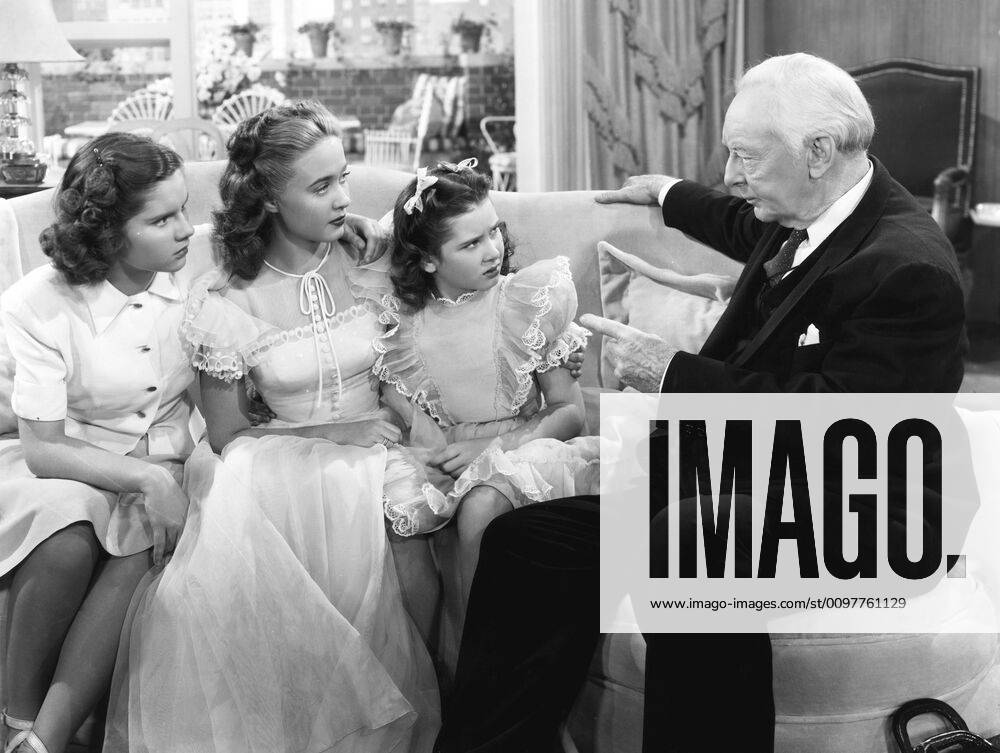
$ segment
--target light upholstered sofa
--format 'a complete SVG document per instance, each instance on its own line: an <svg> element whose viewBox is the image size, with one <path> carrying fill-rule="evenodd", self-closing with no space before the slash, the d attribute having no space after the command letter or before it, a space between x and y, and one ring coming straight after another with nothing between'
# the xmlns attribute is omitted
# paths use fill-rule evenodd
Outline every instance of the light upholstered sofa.
<svg viewBox="0 0 1000 753"><path fill-rule="evenodd" d="M977 731L1000 733L1000 680L996 635L817 635L787 634L773 636L778 750L784 753L831 751L879 753L892 749L886 716L903 701L920 696L939 696L955 705ZM496 194L494 204L518 244L518 265L559 254L569 256L579 295L579 312L602 313L601 283L596 244L604 239L665 266L667 257L677 271L735 272L733 263L666 228L653 208L597 205L588 191L539 194ZM644 651L641 635L621 634L603 638L588 680L569 719L569 734L579 751L634 753L640 750ZM51 219L51 191L11 200L18 233L18 244L0 243L0 285L45 261L37 244L38 233ZM384 214L407 179L405 174L357 166L350 179L354 203L351 210L374 218ZM208 223L210 210L218 204L217 183L222 163L194 163L186 168L190 191L189 212L193 223ZM598 337L591 343L582 380L587 396L589 422L595 431L600 345ZM718 740L717 748L740 748L740 730L727 726L727 708L718 708L719 727L705 734ZM189 256L189 274L211 265L206 235L201 233ZM980 481L985 506L995 501L989 496L995 476ZM994 433L987 440L1000 443L1000 430L994 422L981 430ZM9 398L0 379L0 411L9 410ZM606 280L604 303L622 293ZM0 580L0 632L4 626L4 591ZM916 734L934 727L928 720L913 727Z"/></svg>

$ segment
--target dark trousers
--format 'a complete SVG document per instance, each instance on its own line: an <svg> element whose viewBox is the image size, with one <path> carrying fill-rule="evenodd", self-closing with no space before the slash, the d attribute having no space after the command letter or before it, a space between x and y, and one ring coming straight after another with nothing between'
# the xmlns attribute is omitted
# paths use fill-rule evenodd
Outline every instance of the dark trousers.
<svg viewBox="0 0 1000 753"><path fill-rule="evenodd" d="M452 700L445 709L443 727L438 743L441 753L553 753L559 728L585 679L598 638L599 546L599 509L597 497L580 497L522 507L493 521L484 534L465 625ZM707 750L724 730L745 750L764 753L773 749L774 706L771 685L771 660L769 636L691 635L647 635L644 753Z"/></svg>
<svg viewBox="0 0 1000 753"><path fill-rule="evenodd" d="M584 497L528 506L498 517L485 531L467 613L451 703L446 706L438 747L446 753L552 753L556 746L558 726L568 712L585 677L598 639L599 537L599 510L596 497Z"/></svg>

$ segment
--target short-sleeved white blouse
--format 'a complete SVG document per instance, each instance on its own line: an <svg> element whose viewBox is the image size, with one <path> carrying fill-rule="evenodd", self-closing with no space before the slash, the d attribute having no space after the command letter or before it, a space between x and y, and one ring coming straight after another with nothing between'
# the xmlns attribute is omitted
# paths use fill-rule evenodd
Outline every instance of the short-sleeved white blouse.
<svg viewBox="0 0 1000 753"><path fill-rule="evenodd" d="M178 336L185 292L180 281L170 274L157 273L148 289L133 295L125 295L108 282L72 286L52 265L34 269L0 296L0 314L15 366L12 407L15 414L28 420L49 421L64 420L67 435L119 454L131 453L144 435L148 437L148 453L187 455L194 448L188 425L192 405L185 391L194 378Z"/></svg>

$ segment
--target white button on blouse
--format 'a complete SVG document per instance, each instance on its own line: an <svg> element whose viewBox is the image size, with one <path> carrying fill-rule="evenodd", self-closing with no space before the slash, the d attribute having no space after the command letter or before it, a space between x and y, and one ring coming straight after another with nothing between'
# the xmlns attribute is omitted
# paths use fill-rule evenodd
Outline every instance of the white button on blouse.
<svg viewBox="0 0 1000 753"><path fill-rule="evenodd" d="M16 364L11 409L24 419L44 421L65 420L67 435L123 455L133 450L144 435L148 437L148 454L188 454L194 446L188 426L192 406L185 390L194 379L178 334L183 312L183 292L173 276L159 272L148 289L129 297L107 282L71 286L57 269L47 266L33 270L0 296L0 309L7 341Z"/></svg>

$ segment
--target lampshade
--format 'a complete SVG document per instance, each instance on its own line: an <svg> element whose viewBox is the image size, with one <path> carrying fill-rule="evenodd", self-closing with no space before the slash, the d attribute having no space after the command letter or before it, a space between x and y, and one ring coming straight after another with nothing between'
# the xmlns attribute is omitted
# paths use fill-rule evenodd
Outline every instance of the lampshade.
<svg viewBox="0 0 1000 753"><path fill-rule="evenodd" d="M84 60L70 45L60 29L50 0L0 0L0 63L71 62L79 62Z"/></svg>

